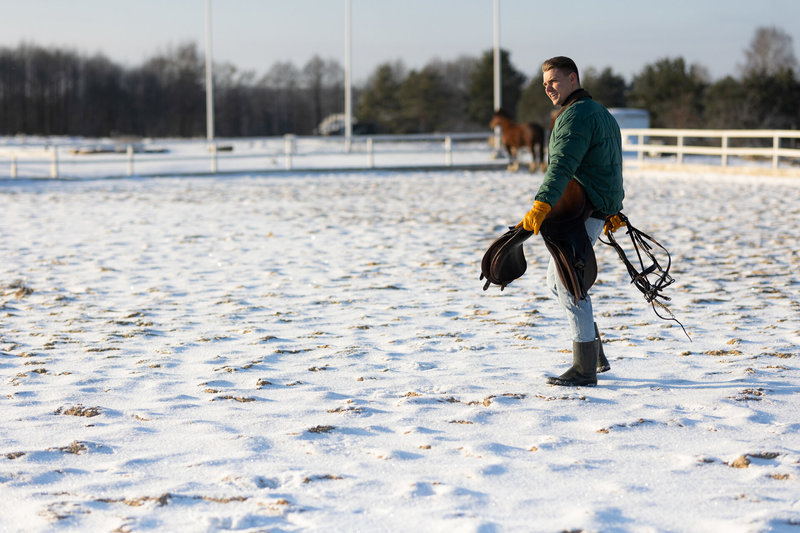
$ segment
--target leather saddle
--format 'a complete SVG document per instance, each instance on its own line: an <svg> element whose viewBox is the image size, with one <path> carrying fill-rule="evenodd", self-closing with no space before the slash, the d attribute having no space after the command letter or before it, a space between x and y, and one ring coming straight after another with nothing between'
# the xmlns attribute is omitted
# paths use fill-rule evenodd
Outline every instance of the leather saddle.
<svg viewBox="0 0 800 533"><path fill-rule="evenodd" d="M574 303L586 298L588 291L597 279L597 266L595 253L585 228L585 222L592 213L594 209L583 187L573 179L568 184L560 199L553 207L543 222L540 231L546 246L554 261L559 277L564 285L574 297Z"/></svg>
<svg viewBox="0 0 800 533"><path fill-rule="evenodd" d="M562 195L545 218L540 230L547 249L553 258L558 274L562 282L573 296L575 303L585 298L589 289L595 282L597 275L596 258L584 224L593 211L593 207L581 185L571 179ZM492 283L499 285L502 290L510 283L523 275L527 267L522 245L533 233L522 228L511 227L507 232L493 242L484 254L481 264L481 280L487 278L483 290L487 290Z"/></svg>

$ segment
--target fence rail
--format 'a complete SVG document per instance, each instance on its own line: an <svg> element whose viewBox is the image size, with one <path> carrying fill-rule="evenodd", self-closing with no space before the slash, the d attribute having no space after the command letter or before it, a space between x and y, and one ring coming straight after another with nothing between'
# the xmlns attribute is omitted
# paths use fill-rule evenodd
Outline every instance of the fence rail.
<svg viewBox="0 0 800 533"><path fill-rule="evenodd" d="M61 139L0 139L0 178L64 178L146 176L304 170L369 169L435 167L496 167L502 165L488 141L491 134L487 132L420 135L394 135L354 136L348 146L343 137L298 137L290 134L282 137L220 139L210 142L203 140L151 140L134 143Z"/></svg>
<svg viewBox="0 0 800 533"><path fill-rule="evenodd" d="M330 170L424 168L505 168L506 159L491 144L492 132L456 134L354 136L348 147L343 137L285 137L221 139L214 141L169 139L134 142L118 142L81 139L0 138L0 178L78 178L264 172L295 170ZM655 166L678 169L698 165L800 175L800 132L792 130L716 130L622 129L624 161L627 166L642 167ZM521 159L531 156L523 152Z"/></svg>
<svg viewBox="0 0 800 533"><path fill-rule="evenodd" d="M764 169L764 163L768 163L768 168L774 171L796 169L800 175L800 131L790 130L736 130L622 129L623 142L622 147L624 153L634 153L636 157L627 159L628 163L644 167L655 162L663 163L663 158L672 157L678 166L702 164L706 165L719 166L723 168L748 166Z"/></svg>

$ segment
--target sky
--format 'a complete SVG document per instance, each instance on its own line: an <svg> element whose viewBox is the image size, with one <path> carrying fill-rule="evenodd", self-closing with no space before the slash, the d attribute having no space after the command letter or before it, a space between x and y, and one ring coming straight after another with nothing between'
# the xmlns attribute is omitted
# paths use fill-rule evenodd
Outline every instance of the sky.
<svg viewBox="0 0 800 533"><path fill-rule="evenodd" d="M530 78L538 76L542 60L558 55L569 55L580 67L609 68L629 81L647 65L664 58L683 57L688 64L704 65L713 80L736 74L758 26L775 26L792 35L795 55L800 58L800 0L573 0L556 4L534 0L500 0L500 46L510 52L512 64ZM101 53L120 64L135 66L170 47L193 41L204 48L206 0L0 0L0 46L12 48L23 42L46 46L64 47L86 54ZM354 83L364 82L380 63L402 60L409 69L422 67L433 59L453 60L463 55L477 57L493 46L493 0L352 0L352 66ZM292 62L299 68L315 55L344 63L345 21L345 0L212 0L212 55L215 62L228 62L240 69L265 74L275 62Z"/></svg>

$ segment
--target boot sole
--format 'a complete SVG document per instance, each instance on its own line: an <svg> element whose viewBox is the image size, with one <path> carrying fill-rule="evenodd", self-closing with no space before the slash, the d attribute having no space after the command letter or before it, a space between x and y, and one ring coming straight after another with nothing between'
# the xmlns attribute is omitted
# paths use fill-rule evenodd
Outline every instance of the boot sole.
<svg viewBox="0 0 800 533"><path fill-rule="evenodd" d="M597 381L589 382L576 382L552 377L547 379L546 381L548 385L564 386L579 387L584 386L589 387L593 387L597 385Z"/></svg>

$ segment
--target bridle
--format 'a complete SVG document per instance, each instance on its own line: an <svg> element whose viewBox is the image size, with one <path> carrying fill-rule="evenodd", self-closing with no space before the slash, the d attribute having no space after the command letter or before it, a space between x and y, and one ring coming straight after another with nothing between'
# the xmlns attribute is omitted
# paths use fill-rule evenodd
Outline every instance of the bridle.
<svg viewBox="0 0 800 533"><path fill-rule="evenodd" d="M598 239L603 243L614 248L627 270L632 282L644 296L646 301L651 304L655 313L659 318L676 322L691 341L691 338L680 321L676 318L662 301L672 301L669 297L663 294L664 290L675 282L674 278L669 274L671 263L671 257L667 249L652 237L631 225L629 219L621 212L617 215L626 225L627 233L630 237L639 262L639 269L629 260L624 250L610 231L607 235L608 241ZM653 252L654 245L666 254L667 262L665 269L660 265ZM666 312L670 316L664 316L658 312L657 307ZM644 259L645 255L651 264L646 267ZM649 276L655 275L655 280L651 282Z"/></svg>

